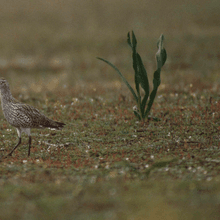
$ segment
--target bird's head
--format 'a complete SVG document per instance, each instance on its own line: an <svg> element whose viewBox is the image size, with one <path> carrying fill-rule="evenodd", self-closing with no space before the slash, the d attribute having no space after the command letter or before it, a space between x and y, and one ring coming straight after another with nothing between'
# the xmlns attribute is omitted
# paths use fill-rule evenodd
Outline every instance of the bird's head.
<svg viewBox="0 0 220 220"><path fill-rule="evenodd" d="M9 85L7 81L5 80L7 79L1 78L0 79L0 86L1 96L5 94L5 95L9 95L7 94L10 93Z"/></svg>
<svg viewBox="0 0 220 220"><path fill-rule="evenodd" d="M4 86L8 85L7 81L5 80L7 79L1 78L0 79L0 89L6 87Z"/></svg>

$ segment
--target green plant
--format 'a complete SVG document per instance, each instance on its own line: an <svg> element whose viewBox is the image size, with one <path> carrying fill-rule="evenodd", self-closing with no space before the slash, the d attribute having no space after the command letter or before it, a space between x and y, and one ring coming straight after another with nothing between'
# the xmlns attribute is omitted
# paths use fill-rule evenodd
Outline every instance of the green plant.
<svg viewBox="0 0 220 220"><path fill-rule="evenodd" d="M163 44L164 38L163 33L160 37L157 44L158 50L156 54L157 68L158 69L154 72L153 87L151 94L150 95L149 87L149 83L148 79L147 72L143 64L141 57L137 52L136 49L137 45L137 41L134 33L132 30L132 38L131 40L130 33L128 33L127 38L127 42L132 49L133 68L135 73L135 80L136 94L134 90L118 69L118 68L108 61L102 58L97 58L105 62L115 69L119 75L125 83L131 92L135 99L137 104L137 108L134 108L134 113L136 117L140 120L144 120L148 116L156 96L157 90L160 84L160 74L162 66L164 65L167 58L166 50L163 48ZM141 95L140 86L141 86L145 93L142 99ZM149 97L149 102L148 100Z"/></svg>

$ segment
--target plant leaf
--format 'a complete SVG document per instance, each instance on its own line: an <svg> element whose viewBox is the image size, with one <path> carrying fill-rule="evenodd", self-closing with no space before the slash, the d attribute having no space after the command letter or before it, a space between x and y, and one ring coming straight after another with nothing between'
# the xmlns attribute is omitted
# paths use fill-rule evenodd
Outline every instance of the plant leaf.
<svg viewBox="0 0 220 220"><path fill-rule="evenodd" d="M138 107L140 112L139 113L142 119L144 115L145 107L147 100L149 96L149 83L146 70L143 64L142 60L140 56L137 52L136 50L137 42L134 32L132 30L132 51L133 51L132 55L133 63L133 67L135 74L135 85L138 96ZM141 99L139 84L143 88L145 92L145 96L142 102ZM129 42L131 41L130 37L130 33L128 36Z"/></svg>
<svg viewBox="0 0 220 220"><path fill-rule="evenodd" d="M149 95L149 83L147 75L147 72L144 66L141 58L139 54L137 52L137 56L138 70L138 77L141 85L144 90L146 95L147 95L148 98Z"/></svg>
<svg viewBox="0 0 220 220"><path fill-rule="evenodd" d="M132 30L132 43L133 49L136 49L137 43L137 42L134 32Z"/></svg>
<svg viewBox="0 0 220 220"><path fill-rule="evenodd" d="M167 58L167 54L165 49L163 47L164 35L162 34L159 39L157 43L158 50L156 54L157 66L157 68L162 68L162 67L165 63Z"/></svg>
<svg viewBox="0 0 220 220"><path fill-rule="evenodd" d="M148 116L148 120L152 120L157 122L160 121L161 121L161 119L156 117Z"/></svg>
<svg viewBox="0 0 220 220"><path fill-rule="evenodd" d="M140 102L140 111L143 119L144 117L144 113L147 100L149 96L149 83L147 75L147 72L144 66L140 55L137 52L137 78L136 76L138 84L141 84L141 86L144 90L145 91L145 95L142 101L142 103L140 99L141 104Z"/></svg>
<svg viewBox="0 0 220 220"><path fill-rule="evenodd" d="M144 115L145 118L149 113L152 106L155 98L156 96L157 90L159 86L161 81L160 78L160 74L162 66L165 64L167 58L167 54L165 49L163 48L163 44L164 38L163 34L162 34L159 39L157 43L158 50L156 54L157 68L157 69L154 73L153 86L153 90L150 95L150 100L149 100L147 109Z"/></svg>
<svg viewBox="0 0 220 220"><path fill-rule="evenodd" d="M140 96L140 92L139 88L140 80L138 74L139 76L138 71L138 65L137 58L136 47L137 41L135 37L133 30L132 32L132 51L133 51L132 55L133 63L133 67L135 74L135 84L136 90L138 94L138 98Z"/></svg>
<svg viewBox="0 0 220 220"><path fill-rule="evenodd" d="M118 74L127 86L131 92L135 99L138 104L138 98L136 94L133 89L127 81L122 74L118 69L118 68L113 65L113 64L106 60L102 58L98 57L96 58L100 60L101 60L108 64L109 65L114 69L115 69Z"/></svg>
<svg viewBox="0 0 220 220"><path fill-rule="evenodd" d="M155 98L156 96L157 90L160 84L160 69L159 69L155 71L154 74L153 85L153 89L150 95L150 100L149 100L147 109L144 115L145 118L149 113L152 106Z"/></svg>
<svg viewBox="0 0 220 220"><path fill-rule="evenodd" d="M127 37L127 41L128 45L132 48L132 45L130 37L130 33L128 31Z"/></svg>
<svg viewBox="0 0 220 220"><path fill-rule="evenodd" d="M146 93L141 103L141 112L143 120L145 117L145 111L144 113L145 109L145 108L148 98L149 95L146 95Z"/></svg>
<svg viewBox="0 0 220 220"><path fill-rule="evenodd" d="M140 114L135 110L133 111L136 117L140 120L141 120L141 118Z"/></svg>
<svg viewBox="0 0 220 220"><path fill-rule="evenodd" d="M137 56L136 51L137 50L133 49L132 57L133 61L133 67L135 74L135 83L136 89L138 94L140 94L140 93L139 89L140 79L138 71Z"/></svg>
<svg viewBox="0 0 220 220"><path fill-rule="evenodd" d="M162 67L164 65L167 59L167 54L165 49L163 49L162 48L161 53Z"/></svg>

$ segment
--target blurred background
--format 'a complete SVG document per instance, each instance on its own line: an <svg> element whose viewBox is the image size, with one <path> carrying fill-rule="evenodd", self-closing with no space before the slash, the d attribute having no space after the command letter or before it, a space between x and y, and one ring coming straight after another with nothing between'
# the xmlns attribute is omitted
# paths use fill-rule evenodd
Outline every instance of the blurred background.
<svg viewBox="0 0 220 220"><path fill-rule="evenodd" d="M156 44L161 32L165 37L165 47L169 58L162 71L162 85L160 91L168 89L179 90L190 84L195 90L208 88L215 92L219 92L220 78L220 0L169 0L160 1L140 0L136 1L130 0L95 0L91 1L81 0L0 0L1 5L0 10L0 76L8 79L13 92L26 94L32 93L57 92L66 91L66 93L90 88L94 90L103 88L108 89L119 89L123 86L118 76L111 67L96 59L97 56L107 59L117 66L130 82L133 82L133 75L131 51L126 41L128 31L134 30L138 41L138 51L142 57L150 79L156 67L155 54L157 50Z"/></svg>

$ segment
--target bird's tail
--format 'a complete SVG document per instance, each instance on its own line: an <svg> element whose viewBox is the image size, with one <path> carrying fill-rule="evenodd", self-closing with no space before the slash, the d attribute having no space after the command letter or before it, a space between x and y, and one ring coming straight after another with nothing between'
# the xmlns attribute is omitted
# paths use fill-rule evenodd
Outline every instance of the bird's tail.
<svg viewBox="0 0 220 220"><path fill-rule="evenodd" d="M53 129L60 130L65 126L65 123L54 121L50 121L50 123L48 127L49 128Z"/></svg>
<svg viewBox="0 0 220 220"><path fill-rule="evenodd" d="M58 129L62 129L65 125L65 123L59 122L56 121L56 122Z"/></svg>

